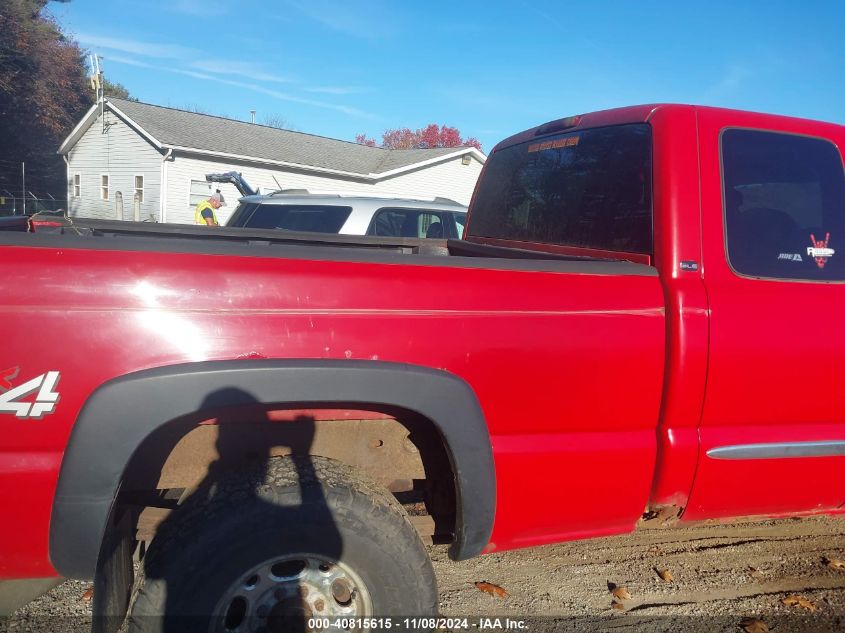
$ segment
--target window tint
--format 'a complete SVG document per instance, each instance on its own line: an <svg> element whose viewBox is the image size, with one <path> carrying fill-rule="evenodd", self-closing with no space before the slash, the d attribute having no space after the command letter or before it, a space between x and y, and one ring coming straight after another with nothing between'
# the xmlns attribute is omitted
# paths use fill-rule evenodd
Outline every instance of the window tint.
<svg viewBox="0 0 845 633"><path fill-rule="evenodd" d="M423 209L409 209L384 207L378 210L375 214L367 233L369 235L420 238L432 238L441 239L455 237L455 231L450 213Z"/></svg>
<svg viewBox="0 0 845 633"><path fill-rule="evenodd" d="M647 123L576 131L516 145L495 151L487 161L483 185L478 188L468 235L637 253L652 253L651 130Z"/></svg>
<svg viewBox="0 0 845 633"><path fill-rule="evenodd" d="M247 226L251 216L259 206L259 204L254 203L240 202L230 217L225 226L234 227L243 227Z"/></svg>
<svg viewBox="0 0 845 633"><path fill-rule="evenodd" d="M252 228L277 229L326 233L338 233L351 213L352 208L348 206L320 205L287 205L265 204L259 206L243 225Z"/></svg>
<svg viewBox="0 0 845 633"><path fill-rule="evenodd" d="M753 130L729 129L722 133L721 147L723 166L725 219L729 262L737 272L753 276L813 280L845 279L845 172L840 154L834 144L822 139Z"/></svg>

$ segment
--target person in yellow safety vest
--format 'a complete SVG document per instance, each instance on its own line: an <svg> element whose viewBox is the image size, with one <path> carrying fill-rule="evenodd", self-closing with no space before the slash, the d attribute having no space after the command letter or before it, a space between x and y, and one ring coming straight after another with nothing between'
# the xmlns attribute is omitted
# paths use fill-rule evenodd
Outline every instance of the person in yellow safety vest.
<svg viewBox="0 0 845 633"><path fill-rule="evenodd" d="M221 193L217 191L206 200L199 203L195 210L195 223L200 225L219 226L214 210L226 205L225 200Z"/></svg>

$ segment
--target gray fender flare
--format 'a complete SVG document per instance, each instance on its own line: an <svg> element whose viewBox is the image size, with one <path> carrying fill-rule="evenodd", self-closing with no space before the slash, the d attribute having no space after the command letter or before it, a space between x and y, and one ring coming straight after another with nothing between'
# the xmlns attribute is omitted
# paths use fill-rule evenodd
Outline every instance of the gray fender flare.
<svg viewBox="0 0 845 633"><path fill-rule="evenodd" d="M53 506L50 530L50 560L58 572L68 578L92 579L111 508L127 465L146 437L177 419L198 414L207 397L218 392L231 394L232 401L216 402L219 406L296 403L389 406L411 410L433 421L443 437L456 479L456 535L449 554L456 561L479 555L490 540L496 507L496 485L491 443L483 413L472 388L456 375L426 367L378 361L334 360L262 360L212 361L174 365L136 372L111 380L95 390L83 407L72 430L62 463Z"/></svg>

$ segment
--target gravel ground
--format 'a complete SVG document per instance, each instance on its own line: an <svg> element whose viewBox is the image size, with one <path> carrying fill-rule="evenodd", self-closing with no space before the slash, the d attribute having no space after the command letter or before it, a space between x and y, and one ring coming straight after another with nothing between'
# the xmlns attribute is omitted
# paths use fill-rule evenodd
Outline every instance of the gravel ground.
<svg viewBox="0 0 845 633"><path fill-rule="evenodd" d="M745 618L750 633L845 630L845 569L831 568L824 560L845 559L845 523L841 519L821 518L754 522L729 525L700 525L682 528L641 530L633 534L489 555L459 563L449 562L445 546L430 549L440 585L441 612L444 616L469 617L470 628L525 626L532 631L743 631L740 622ZM0 631L26 632L39 630L84 631L90 626L90 601L86 599L90 583L68 581L0 623ZM667 569L673 580L664 582L657 573ZM610 591L614 586L619 594L630 598L615 599ZM791 595L798 604L783 604Z"/></svg>

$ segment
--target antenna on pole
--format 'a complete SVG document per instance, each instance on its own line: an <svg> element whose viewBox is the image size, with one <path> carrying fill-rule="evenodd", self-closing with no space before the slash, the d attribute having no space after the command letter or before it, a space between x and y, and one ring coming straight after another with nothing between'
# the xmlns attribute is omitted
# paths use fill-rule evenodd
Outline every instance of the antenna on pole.
<svg viewBox="0 0 845 633"><path fill-rule="evenodd" d="M103 82L104 84L103 72L100 65L101 58L93 52L89 57L90 63L90 75L89 79L91 88L95 93L95 97L100 106L100 116L103 126L102 132L105 133L109 127L105 125L104 112L104 95Z"/></svg>

